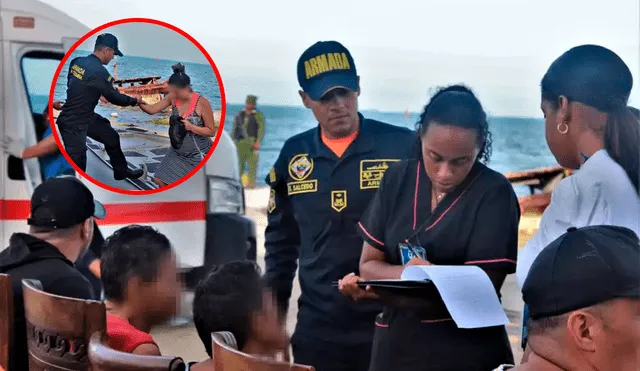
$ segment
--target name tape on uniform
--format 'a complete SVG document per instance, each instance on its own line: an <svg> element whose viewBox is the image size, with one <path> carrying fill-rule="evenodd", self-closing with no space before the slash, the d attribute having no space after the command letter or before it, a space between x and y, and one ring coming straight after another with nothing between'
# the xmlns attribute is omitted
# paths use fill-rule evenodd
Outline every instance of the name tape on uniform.
<svg viewBox="0 0 640 371"><path fill-rule="evenodd" d="M74 64L71 68L71 72L73 76L80 80L82 80L85 73L85 69L78 66L79 65Z"/></svg>
<svg viewBox="0 0 640 371"><path fill-rule="evenodd" d="M303 193L317 192L317 180L307 180L313 171L314 165L313 159L309 159L307 154L298 154L291 159L288 170L290 177L294 181L287 183L288 194L293 195Z"/></svg>
<svg viewBox="0 0 640 371"><path fill-rule="evenodd" d="M396 162L400 159L369 159L367 160L361 160L360 165L360 189L375 189L379 188L382 178L390 163Z"/></svg>

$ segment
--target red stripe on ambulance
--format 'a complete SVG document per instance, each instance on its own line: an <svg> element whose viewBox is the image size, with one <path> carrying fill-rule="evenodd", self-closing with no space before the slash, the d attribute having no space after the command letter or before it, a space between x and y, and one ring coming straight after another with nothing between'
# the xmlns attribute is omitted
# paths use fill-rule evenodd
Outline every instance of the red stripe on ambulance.
<svg viewBox="0 0 640 371"><path fill-rule="evenodd" d="M105 204L106 216L103 220L97 220L99 225L142 224L146 223L169 222L192 221L201 221L205 220L206 212L206 201L177 201L175 202L158 202ZM26 220L30 214L30 200L6 200L0 199L0 220Z"/></svg>

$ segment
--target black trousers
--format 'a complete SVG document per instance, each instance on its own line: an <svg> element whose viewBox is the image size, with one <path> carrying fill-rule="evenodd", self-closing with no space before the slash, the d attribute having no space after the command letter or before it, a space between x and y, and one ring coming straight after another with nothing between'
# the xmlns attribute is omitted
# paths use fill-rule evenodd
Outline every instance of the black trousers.
<svg viewBox="0 0 640 371"><path fill-rule="evenodd" d="M377 320L372 353L371 367L370 371L488 371L496 368L503 364L513 364L514 360L506 330L504 326L476 329L459 329L453 321L424 323L419 316L409 312L399 310L392 315L385 313Z"/></svg>
<svg viewBox="0 0 640 371"><path fill-rule="evenodd" d="M95 113L94 113L89 123L76 125L75 124L61 123L59 126L59 131L68 154L78 167L86 172L86 140L87 136L103 144L108 155L114 171L118 170L122 171L127 169L127 165L126 158L122 151L120 143L120 138L118 134L112 126L109 120Z"/></svg>
<svg viewBox="0 0 640 371"><path fill-rule="evenodd" d="M300 364L314 367L316 371L368 371L371 354L372 343L353 346L347 346L322 342L317 342L309 340L302 342L298 341L292 345L294 362Z"/></svg>

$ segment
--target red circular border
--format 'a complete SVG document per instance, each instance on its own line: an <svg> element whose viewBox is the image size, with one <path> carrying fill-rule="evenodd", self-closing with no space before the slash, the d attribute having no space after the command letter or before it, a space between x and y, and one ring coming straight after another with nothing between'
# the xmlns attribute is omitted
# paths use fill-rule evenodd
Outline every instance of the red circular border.
<svg viewBox="0 0 640 371"><path fill-rule="evenodd" d="M148 18L125 18L104 24L94 29L85 35L73 45L65 55L59 65L55 73L50 90L48 106L49 108L49 118L52 125L52 133L61 152L69 164L80 174L98 187L120 194L135 195L148 195L163 192L178 186L190 178L203 168L206 163L210 158L218 144L223 131L224 123L226 116L226 97L223 82L219 71L211 57L202 45L191 36L177 27L162 21ZM202 53L206 58L214 71L220 91L221 103L222 103L220 124L211 148L203 160L189 173L177 181L166 186L151 190L146 190L134 191L121 189L104 184L91 177L78 167L68 154L57 132L54 122L53 105L55 90L59 76L64 65L73 52L85 41L93 35L104 29L121 24L135 22L154 24L168 28L180 34L194 44Z"/></svg>

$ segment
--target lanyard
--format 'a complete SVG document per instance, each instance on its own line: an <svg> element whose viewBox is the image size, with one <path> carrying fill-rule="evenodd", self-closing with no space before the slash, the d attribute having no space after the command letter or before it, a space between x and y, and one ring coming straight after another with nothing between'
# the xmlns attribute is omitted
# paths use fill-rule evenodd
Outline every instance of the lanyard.
<svg viewBox="0 0 640 371"><path fill-rule="evenodd" d="M426 231L436 226L442 219L458 202L462 197L471 187L480 176L481 176L482 172L479 172L471 181L467 186L445 211L443 211L437 219L431 223L432 221L438 214L434 212L431 213L428 218L415 229L409 237L405 239L405 242L411 246L411 239L416 238L417 245L423 248L420 242L417 238L422 231ZM437 211L438 207L436 205L436 209L433 211Z"/></svg>

